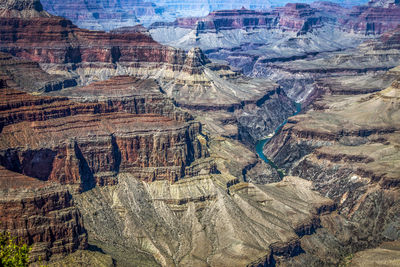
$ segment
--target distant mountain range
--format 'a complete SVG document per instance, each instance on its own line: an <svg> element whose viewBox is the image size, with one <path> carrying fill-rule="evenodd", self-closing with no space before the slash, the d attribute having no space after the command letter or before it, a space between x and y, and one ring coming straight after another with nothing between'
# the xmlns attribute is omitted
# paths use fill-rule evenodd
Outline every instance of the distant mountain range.
<svg viewBox="0 0 400 267"><path fill-rule="evenodd" d="M193 17L206 16L209 12L217 10L224 10L239 9L243 7L247 9L260 10L264 10L278 6L282 6L289 2L294 2L287 0L282 1L276 0L234 0L230 1L224 0L194 0L190 1L174 0L161 0L157 1L135 0L66 0L62 1L54 0L43 0L42 2L45 9L53 14L65 17L71 20L80 27L98 30L110 30L118 27L129 26L140 24L147 26L155 22L170 22L179 17ZM335 0L331 1L346 6L365 4L368 0L357 0L353 1L347 0ZM298 0L299 3L311 3L311 0ZM376 0L375 2L388 2Z"/></svg>

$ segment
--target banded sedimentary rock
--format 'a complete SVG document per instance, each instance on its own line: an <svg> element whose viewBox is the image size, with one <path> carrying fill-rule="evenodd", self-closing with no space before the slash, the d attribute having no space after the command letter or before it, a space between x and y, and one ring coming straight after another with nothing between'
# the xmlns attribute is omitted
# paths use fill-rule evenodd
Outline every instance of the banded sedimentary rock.
<svg viewBox="0 0 400 267"><path fill-rule="evenodd" d="M31 61L18 59L6 53L0 53L0 76L8 78L6 80L9 87L16 87L32 92L49 92L78 85L76 79L72 77L70 78L59 75L50 75L42 70L40 68L38 63Z"/></svg>
<svg viewBox="0 0 400 267"><path fill-rule="evenodd" d="M68 99L78 102L85 103L102 103L107 106L107 109L135 114L146 114L150 113L168 117L178 121L187 121L194 118L188 113L183 111L175 106L172 99L169 99L166 95L162 93L162 90L155 80L149 79L144 80L128 76L117 76L104 81L91 83L90 85L54 92L51 95L68 97Z"/></svg>
<svg viewBox="0 0 400 267"><path fill-rule="evenodd" d="M138 178L146 180L165 179L174 181L185 176L185 167L189 166L191 162L206 155L197 138L200 133L200 125L193 123L179 123L167 118L154 115L133 115L124 113L78 115L44 121L28 122L22 122L3 127L1 137L1 161L2 165L14 171L42 180L57 181L64 184L80 184L82 187L117 183L113 178L120 171L130 171L136 173Z"/></svg>
<svg viewBox="0 0 400 267"><path fill-rule="evenodd" d="M381 34L389 30L396 28L399 23L398 20L400 16L400 3L391 3L393 4L381 5L371 5L359 6L353 7L349 13L348 17L345 17L341 22L344 26L344 28L350 31L359 32L366 34Z"/></svg>
<svg viewBox="0 0 400 267"><path fill-rule="evenodd" d="M15 236L33 247L31 254L32 259L36 260L40 258L46 260L53 255L65 255L73 252L79 249L87 249L87 234L83 222L81 214L74 205L71 195L68 190L56 184L48 183L10 171L1 166L0 167L0 231L6 231Z"/></svg>

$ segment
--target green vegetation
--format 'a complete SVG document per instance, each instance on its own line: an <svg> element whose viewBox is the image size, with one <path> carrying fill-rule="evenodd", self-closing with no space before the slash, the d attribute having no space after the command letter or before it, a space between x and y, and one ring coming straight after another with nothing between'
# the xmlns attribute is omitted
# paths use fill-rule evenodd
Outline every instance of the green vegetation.
<svg viewBox="0 0 400 267"><path fill-rule="evenodd" d="M354 256L353 254L350 254L348 255L342 259L343 260L339 263L339 267L347 267L351 266L351 262Z"/></svg>
<svg viewBox="0 0 400 267"><path fill-rule="evenodd" d="M13 237L8 233L2 233L0 236L0 267L24 267L29 265L29 252L31 251L31 247L17 240L17 238Z"/></svg>

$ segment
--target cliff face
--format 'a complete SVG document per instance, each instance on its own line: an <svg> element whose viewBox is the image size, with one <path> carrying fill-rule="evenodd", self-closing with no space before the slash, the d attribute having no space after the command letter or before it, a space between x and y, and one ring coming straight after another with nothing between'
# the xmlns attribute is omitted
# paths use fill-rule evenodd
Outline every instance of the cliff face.
<svg viewBox="0 0 400 267"><path fill-rule="evenodd" d="M250 10L244 8L236 10L225 10L215 11L202 18L178 18L172 23L156 23L149 28L154 28L168 26L192 29L196 29L196 36L202 33L211 32L218 32L226 30L241 29L249 31L250 30L261 29L268 30L279 29L299 32L302 34L310 31L322 25L322 18L317 12L318 10L313 8L307 4L287 4L286 6L274 9L271 11L265 12Z"/></svg>
<svg viewBox="0 0 400 267"><path fill-rule="evenodd" d="M13 236L17 236L29 245L33 245L33 249L31 253L33 259L41 258L46 261L52 254L66 254L71 253L78 249L85 249L87 246L87 234L84 228L81 214L73 203L72 197L69 191L55 184L45 183L29 177L7 170L1 166L0 169L0 210L1 214L0 219L0 230L10 232Z"/></svg>
<svg viewBox="0 0 400 267"><path fill-rule="evenodd" d="M38 255L55 255L74 252L84 258L85 252L74 251L87 247L86 230L89 241L122 265L210 266L266 266L276 264L338 264L343 255L375 244L368 239L371 232L376 241L398 239L398 172L389 165L398 161L398 81L382 92L381 88L399 78L396 69L386 75L378 73L318 80L318 85L325 94L338 94L315 103L313 111L291 119L266 149L267 154L281 167L295 176L280 177L277 170L261 161L251 150L235 139L248 135L248 141L270 133L295 108L279 86L269 81L248 78L222 64L212 63L198 48L186 52L158 44L143 30L122 29L113 33L86 31L61 18L36 16L31 19L20 17L3 17L4 42L0 44L2 50L39 62L20 61L7 55L1 56L0 89L0 164L5 177L3 184L6 197L0 199L7 210L17 210L18 219L10 212L0 219L8 225L3 229L25 238L38 246ZM367 43L354 58L344 53L328 59L336 63L330 69L353 66L354 59L365 59L366 54L376 59L384 57L392 59L381 64L385 68L397 59L394 51L373 49L378 43ZM312 73L327 61L323 58L275 65L288 72L299 70ZM312 16L313 8L306 5L288 5L285 12L297 20ZM80 86L54 86L52 90L43 89L42 83L72 79ZM294 30L290 44L311 44ZM21 200L29 204L28 209L21 209ZM42 29L28 26L37 21ZM361 66L373 64L361 60ZM382 38L383 43L395 37Z"/></svg>
<svg viewBox="0 0 400 267"><path fill-rule="evenodd" d="M74 102L63 96L52 96L34 95L23 92L14 79L5 73L1 76L1 83L0 158L1 171L0 182L2 192L0 201L1 217L1 229L21 238L26 242L34 245L33 260L40 258L46 260L53 256L69 254L87 247L87 236L80 213L74 205L72 194L91 189L96 186L110 186L118 183L117 176L121 173L130 173L133 180L151 182L163 180L173 183L180 179L209 174L216 172L215 165L209 155L201 133L201 125L191 120L191 116L175 107L171 101L163 95L155 82L126 77L117 77L109 81L71 90L70 97ZM37 66L31 62L12 60L18 66L31 66L35 73L41 73ZM30 77L20 73L21 80L28 81ZM47 75L48 79L58 77ZM9 83L15 87L9 89ZM70 94L64 89L62 93ZM35 90L27 87L27 91Z"/></svg>
<svg viewBox="0 0 400 267"><path fill-rule="evenodd" d="M381 34L389 30L396 28L399 23L398 20L400 16L400 6L394 4L389 6L377 7L364 6L354 7L350 12L348 18L343 19L342 23L346 29L350 31L362 33L368 35Z"/></svg>
<svg viewBox="0 0 400 267"><path fill-rule="evenodd" d="M204 18L181 18L172 23L156 24L152 25L149 30L156 41L185 49L198 45L212 59L228 62L231 66L241 70L249 76L274 80L279 84L288 97L298 102L308 104L318 91L313 84L313 80L345 72L350 73L387 70L398 64L398 52L377 45L363 44L367 39L378 39L380 34L387 32L395 31L399 22L398 5L384 5L380 7L367 5L350 8L344 8L336 4L324 2L318 2L311 4L288 4L268 12L261 12L246 10L229 10L214 12ZM397 39L393 39L392 44L388 46L398 50L395 45ZM353 53L355 49L362 44L360 52Z"/></svg>
<svg viewBox="0 0 400 267"><path fill-rule="evenodd" d="M243 7L260 10L264 10L271 5L266 1L191 1L187 2L181 1L159 1L151 2L139 0L90 1L81 1L83 0L73 1L69 0L65 2L60 2L52 0L44 0L43 4L46 10L53 14L67 18L71 20L80 27L95 30L111 30L118 27L131 26L139 23L148 26L153 22L162 21L173 21L175 18L185 16L204 16L213 11L218 10L222 10L237 9Z"/></svg>
<svg viewBox="0 0 400 267"><path fill-rule="evenodd" d="M82 186L97 184L115 183L112 178L117 172L125 169L150 168L143 175L136 171L144 180L162 179L175 180L185 176L185 168L194 160L206 155L197 138L201 129L199 124L185 122L191 117L178 111L153 87L155 96L142 94L141 98L128 99L133 95L113 97L105 95L102 102L100 97L89 103L74 103L63 97L34 96L11 89L2 89L2 154L1 159L2 165L14 171L43 180L50 180L62 183L76 183ZM82 88L82 92L96 90L100 93L105 89L100 83L89 88ZM130 83L121 87L129 93L136 92L128 89L135 79L125 77ZM161 150L166 153L153 158L151 154ZM153 112L168 115L171 119L157 115L148 115ZM114 113L118 111L130 112L134 114ZM77 128L87 129L75 134ZM145 89L143 81L138 88ZM115 84L117 78L107 84ZM160 132L154 136L156 128ZM94 140L90 136L97 136Z"/></svg>
<svg viewBox="0 0 400 267"><path fill-rule="evenodd" d="M21 57L42 63L70 63L93 62L102 62L113 63L121 61L164 62L170 61L171 64L175 64L173 56L177 53L171 48L164 47L158 44L145 34L137 33L133 33L125 35L117 34L111 34L103 32L93 32L80 29L75 26L69 21L59 17L51 17L47 18L37 17L28 19L1 17L0 21L1 37L2 44L1 50L12 54ZM49 42L53 45L48 46Z"/></svg>

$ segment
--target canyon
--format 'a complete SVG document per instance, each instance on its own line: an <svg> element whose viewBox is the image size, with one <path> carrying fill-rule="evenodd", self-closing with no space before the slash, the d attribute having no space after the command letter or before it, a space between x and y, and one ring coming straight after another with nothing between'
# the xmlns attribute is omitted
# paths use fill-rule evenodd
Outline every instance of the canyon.
<svg viewBox="0 0 400 267"><path fill-rule="evenodd" d="M328 76L340 75L344 72L351 72L386 71L398 65L397 50L381 49L378 44L369 45L370 39L378 39L382 33L396 30L400 21L400 6L396 3L387 0L388 4L370 3L366 5L344 8L337 4L326 2L317 2L310 4L290 4L265 12L244 9L229 11L220 11L212 12L208 16L199 18L180 18L171 23L156 23L150 26L149 31L156 41L187 50L194 45L200 47L211 60L227 64L251 77L266 78L273 80L278 83L286 94L297 102L307 105L315 95L317 89L312 86L314 80Z"/></svg>
<svg viewBox="0 0 400 267"><path fill-rule="evenodd" d="M250 266L336 266L346 264L365 266L371 262L395 266L398 262L400 227L399 163L400 21L398 1L370 1L367 5L345 8L333 3L291 4L267 10L238 9L233 2L230 10L214 11L205 17L184 18L152 24L148 29L133 25L140 16L161 12L151 3L136 1L135 11L126 16L131 1L101 1L102 7L77 1L55 5L52 10L37 0L2 0L0 9L0 232L7 231L33 247L31 258L32 262L43 261L50 266ZM68 19L50 14L64 5L80 11L67 14L92 27L92 23L125 26L108 32L80 28ZM258 156L254 148L257 141L269 138ZM165 1L166 5L177 6L177 1ZM85 17L89 11L96 13L93 17ZM196 9L189 4L181 8ZM121 12L111 11L116 6Z"/></svg>
<svg viewBox="0 0 400 267"><path fill-rule="evenodd" d="M234 0L228 1L224 0L190 1L167 0L157 1L129 0L97 1L69 0L62 2L51 0L44 0L42 3L45 9L52 14L70 19L72 22L80 27L93 30L102 30L109 31L119 27L130 26L137 24L141 24L147 27L153 23L158 22L171 22L180 17L194 17L205 16L210 12L218 10L226 10L239 9L243 7L255 10L267 10L274 6L279 6L291 1L279 1L274 0L268 1L253 0L241 1ZM334 0L334 2L342 4L348 7L359 4L365 4L366 0L349 1L347 0ZM309 0L301 0L297 2L307 3L314 2Z"/></svg>

